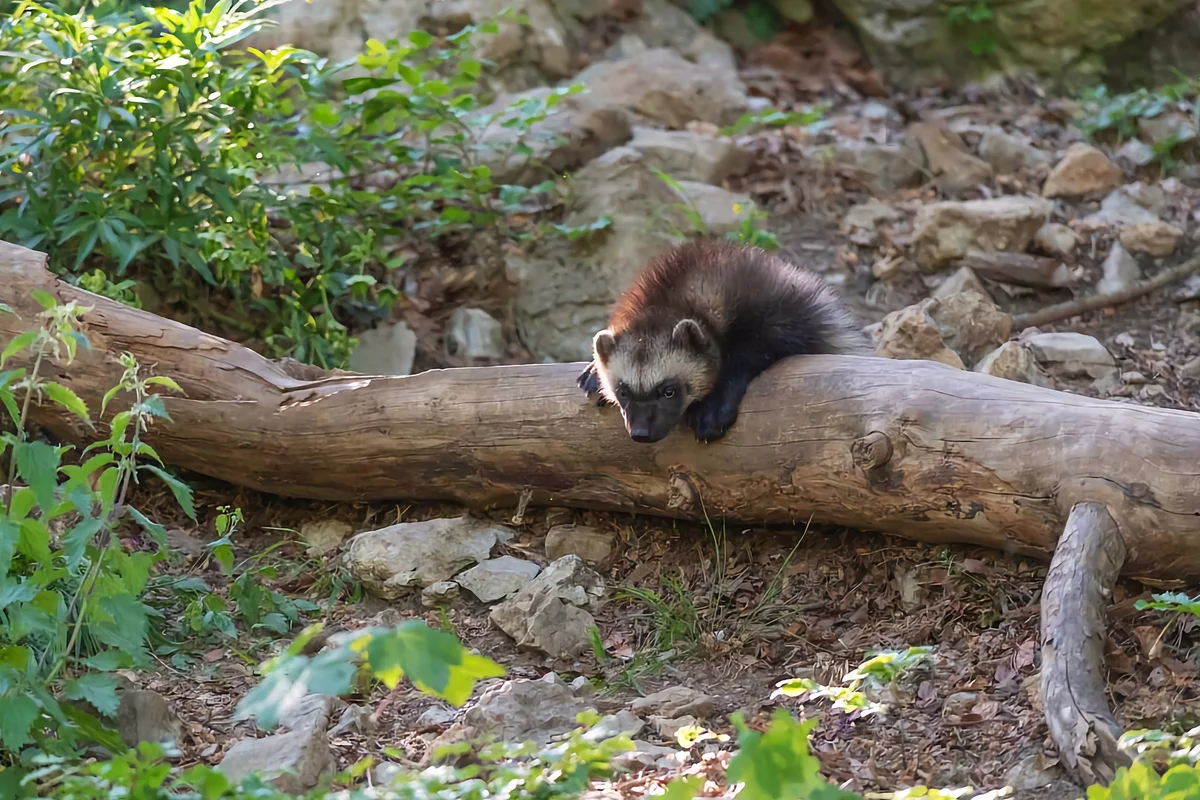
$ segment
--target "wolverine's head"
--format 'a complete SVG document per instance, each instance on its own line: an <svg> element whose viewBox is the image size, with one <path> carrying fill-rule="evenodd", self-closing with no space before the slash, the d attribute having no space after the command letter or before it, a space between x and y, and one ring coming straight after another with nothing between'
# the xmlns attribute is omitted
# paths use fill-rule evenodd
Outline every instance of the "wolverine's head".
<svg viewBox="0 0 1200 800"><path fill-rule="evenodd" d="M719 350L713 338L698 320L687 318L670 327L647 330L632 329L618 333L608 330L598 332L593 339L594 360L602 394L620 408L629 436L636 442L655 442L664 438L681 419L688 406L711 391L719 364Z"/></svg>

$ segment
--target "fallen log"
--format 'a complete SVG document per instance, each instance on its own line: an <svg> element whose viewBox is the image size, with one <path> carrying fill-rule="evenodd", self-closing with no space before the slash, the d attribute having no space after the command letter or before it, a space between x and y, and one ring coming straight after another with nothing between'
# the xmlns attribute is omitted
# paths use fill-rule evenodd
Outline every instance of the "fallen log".
<svg viewBox="0 0 1200 800"><path fill-rule="evenodd" d="M436 370L409 377L300 374L229 341L80 290L52 277L39 253L0 242L0 298L20 315L0 314L0 346L36 323L35 289L90 307L82 326L93 347L68 367L55 365L55 379L70 386L93 410L122 373L118 354L130 351L148 372L172 376L187 394L163 398L174 423L154 425L146 439L171 464L228 482L283 496L336 500L451 500L470 507L558 505L696 519L719 517L757 524L832 523L935 543L971 543L1049 560L1065 526L1071 545L1052 567L1043 622L1046 708L1059 747L1076 755L1064 760L1079 777L1112 775L1111 718L1096 687L1104 653L1094 642L1116 574L1168 586L1200 576L1200 414L1096 400L926 362L864 357L805 357L778 364L752 384L735 427L721 442L701 446L683 428L655 446L630 442L614 409L600 409L574 385L582 363ZM33 420L66 440L86 441L95 435L49 403L34 408Z"/></svg>
<svg viewBox="0 0 1200 800"><path fill-rule="evenodd" d="M1174 582L1200 576L1200 415L1081 397L923 361L843 356L803 357L777 365L752 385L734 429L720 442L702 446L682 427L656 446L630 442L614 408L596 408L574 385L582 364L529 365L433 370L406 378L344 374L308 380L238 344L81 290L53 277L40 253L0 242L0 298L19 314L0 314L0 343L36 324L35 289L92 308L81 321L93 348L58 376L94 409L122 372L116 356L130 351L147 370L175 378L187 395L163 398L174 424L155 424L147 438L167 462L204 475L281 496L342 501L446 500L472 507L515 507L523 495L532 506L557 505L698 519L715 516L761 524L821 522L883 532L932 543L972 543L1048 560L1072 507L1086 501L1106 506L1129 546L1124 574L1149 581ZM34 421L67 440L84 442L95 434L49 403L34 409Z"/></svg>

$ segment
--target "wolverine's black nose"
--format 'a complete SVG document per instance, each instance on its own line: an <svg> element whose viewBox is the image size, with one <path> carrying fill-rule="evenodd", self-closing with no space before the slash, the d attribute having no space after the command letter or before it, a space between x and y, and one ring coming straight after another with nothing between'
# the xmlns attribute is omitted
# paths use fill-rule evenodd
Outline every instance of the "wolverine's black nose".
<svg viewBox="0 0 1200 800"><path fill-rule="evenodd" d="M655 441L655 439L648 428L635 428L630 431L630 436L633 441L641 443L649 443Z"/></svg>

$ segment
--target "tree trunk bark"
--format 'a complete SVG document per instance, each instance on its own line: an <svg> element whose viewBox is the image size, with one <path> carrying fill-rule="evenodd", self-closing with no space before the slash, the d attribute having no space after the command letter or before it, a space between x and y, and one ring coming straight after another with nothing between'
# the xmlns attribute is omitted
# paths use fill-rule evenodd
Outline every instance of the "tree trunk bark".
<svg viewBox="0 0 1200 800"><path fill-rule="evenodd" d="M833 523L936 543L972 543L1048 559L1073 506L1094 502L1106 507L1128 547L1125 573L1149 583L1168 584L1200 576L1200 415L1090 399L922 361L822 356L789 359L753 382L734 428L720 442L702 446L683 428L655 446L630 442L615 409L595 407L574 385L582 364L530 365L431 371L407 378L341 374L311 379L231 342L82 291L52 277L40 253L0 242L0 298L20 314L0 314L0 345L37 323L33 289L90 307L82 326L94 349L54 372L98 413L100 399L122 374L117 355L129 350L148 373L170 375L187 393L163 398L174 423L156 422L147 439L168 463L228 482L284 496L345 501L448 500L470 506L560 505L698 519L717 516L757 524ZM47 403L37 407L33 420L68 440L83 441L95 435Z"/></svg>
<svg viewBox="0 0 1200 800"><path fill-rule="evenodd" d="M1042 649L1041 694L1047 723L1064 765L1085 787L1097 782L1110 783L1117 767L1129 765L1129 757L1117 747L1122 730L1107 705L1104 649L1108 608L1119 573L1126 559L1126 547L1119 529L1103 505L1091 502L1081 502L1072 509L1052 559L1043 590L1041 602Z"/></svg>

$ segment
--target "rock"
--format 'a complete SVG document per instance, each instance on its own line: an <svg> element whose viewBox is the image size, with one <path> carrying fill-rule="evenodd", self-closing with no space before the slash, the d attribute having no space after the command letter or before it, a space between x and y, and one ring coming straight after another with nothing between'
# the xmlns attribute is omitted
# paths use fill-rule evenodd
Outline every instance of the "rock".
<svg viewBox="0 0 1200 800"><path fill-rule="evenodd" d="M1095 224L1123 225L1141 222L1154 222L1159 220L1159 214L1165 210L1166 202L1164 192L1157 186L1152 187L1141 184L1131 184L1112 192L1104 198L1098 211L1083 218L1084 223Z"/></svg>
<svg viewBox="0 0 1200 800"><path fill-rule="evenodd" d="M568 555L575 555L589 563L598 564L607 560L611 554L616 538L615 533L605 532L591 526L571 524L554 526L547 533L545 541L545 550L547 558L554 561Z"/></svg>
<svg viewBox="0 0 1200 800"><path fill-rule="evenodd" d="M536 564L507 555L485 561L457 575L454 581L472 593L481 602L488 603L498 600L511 594L526 585L536 577L542 569Z"/></svg>
<svg viewBox="0 0 1200 800"><path fill-rule="evenodd" d="M1119 236L1120 244L1127 250L1157 257L1164 257L1173 254L1183 241L1184 233L1178 228L1168 223L1160 221L1137 222L1122 226Z"/></svg>
<svg viewBox="0 0 1200 800"><path fill-rule="evenodd" d="M470 359L479 359L494 360L502 358L505 354L506 346L501 323L485 311L477 308L457 307L451 314L447 336L452 354Z"/></svg>
<svg viewBox="0 0 1200 800"><path fill-rule="evenodd" d="M597 690L587 676L582 675L575 678L569 685L578 697L588 697L594 695Z"/></svg>
<svg viewBox="0 0 1200 800"><path fill-rule="evenodd" d="M1088 377L1098 380L1117 373L1115 361L1112 356L1098 340L1091 336L1073 332L1038 333L1028 338L1025 343L1040 364L1066 377Z"/></svg>
<svg viewBox="0 0 1200 800"><path fill-rule="evenodd" d="M617 147L589 163L572 176L563 221L567 225L588 225L603 214L613 218L609 229L585 240L570 242L563 237L545 237L527 251L508 255L508 277L517 284L513 312L520 339L539 360L570 361L590 359L592 335L605 326L612 303L649 259L675 245L671 230L688 231L691 226L680 197L647 166L643 153L628 147ZM745 200L719 188L685 181L684 191L709 219L710 233L720 235L751 210L748 205L735 213L734 205Z"/></svg>
<svg viewBox="0 0 1200 800"><path fill-rule="evenodd" d="M865 142L857 140L843 140L835 144L815 147L804 152L804 158L815 163L825 163L862 183L875 195L888 195L900 189L919 185L923 177L920 167L922 159L921 154L910 146Z"/></svg>
<svg viewBox="0 0 1200 800"><path fill-rule="evenodd" d="M404 765L385 761L379 763L373 768L372 773L375 785L382 787L387 787L392 785L393 781L409 772L409 768Z"/></svg>
<svg viewBox="0 0 1200 800"><path fill-rule="evenodd" d="M707 33L696 20L683 8L667 0L642 0L639 4L639 13L631 23L633 32L650 48L669 48L681 53L691 60L696 60L688 53L698 39ZM604 9L601 14L608 10Z"/></svg>
<svg viewBox="0 0 1200 800"><path fill-rule="evenodd" d="M1149 381L1143 373L1136 371L1122 372L1120 378L1122 382L1128 384L1141 385L1149 383Z"/></svg>
<svg viewBox="0 0 1200 800"><path fill-rule="evenodd" d="M1002 175L1015 173L1024 168L1034 167L1049 161L1049 156L1029 143L1027 139L1008 133L998 128L987 128L982 134L978 147L978 155L992 167L995 172Z"/></svg>
<svg viewBox="0 0 1200 800"><path fill-rule="evenodd" d="M634 750L620 752L612 758L613 765L631 769L648 769L656 767L671 768L678 768L679 751L672 748L653 744L640 740L633 740Z"/></svg>
<svg viewBox="0 0 1200 800"><path fill-rule="evenodd" d="M1141 269L1136 259L1125 250L1121 243L1114 242L1102 266L1103 274L1101 279L1096 286L1096 292L1104 294L1119 291L1127 288L1141 279Z"/></svg>
<svg viewBox="0 0 1200 800"><path fill-rule="evenodd" d="M983 283L971 268L965 266L959 268L937 287L932 296L937 299L965 292L974 292L992 302L991 296Z"/></svg>
<svg viewBox="0 0 1200 800"><path fill-rule="evenodd" d="M1111 190L1122 184L1123 174L1119 167L1113 164L1103 152L1093 146L1082 143L1075 143L1068 148L1064 156L1051 170L1043 186L1042 195L1047 198L1068 197L1082 197Z"/></svg>
<svg viewBox="0 0 1200 800"><path fill-rule="evenodd" d="M938 329L943 342L959 355L964 365L971 365L1006 341L1011 334L1012 318L1002 311L988 298L975 292L961 292L938 298L930 298L921 304Z"/></svg>
<svg viewBox="0 0 1200 800"><path fill-rule="evenodd" d="M1156 116L1150 117L1143 116L1138 119L1138 132L1140 137L1152 145L1166 146L1192 141L1197 137L1197 126L1190 115L1174 110L1166 110Z"/></svg>
<svg viewBox="0 0 1200 800"><path fill-rule="evenodd" d="M1009 380L1045 387L1051 385L1038 366L1037 361L1025 343L1017 341L1008 341L995 350L983 357L974 367L974 371Z"/></svg>
<svg viewBox="0 0 1200 800"><path fill-rule="evenodd" d="M573 170L628 140L631 132L630 116L620 98L609 98L588 93L563 97L546 118L534 123L524 135L515 128L503 126L505 122L520 117L519 105L530 100L543 100L553 91L547 86L499 98L480 112L480 116L493 117L493 121L479 137L479 163L490 168L497 183L532 185L545 180L548 169L560 175ZM520 144L532 149L532 154L521 153Z"/></svg>
<svg viewBox="0 0 1200 800"><path fill-rule="evenodd" d="M402 321L397 321L364 331L357 336L358 343L349 358L349 367L351 371L367 375L402 376L411 374L415 358L417 338L415 333Z"/></svg>
<svg viewBox="0 0 1200 800"><path fill-rule="evenodd" d="M701 30L693 39L689 46L679 52L687 58L707 68L732 72L736 72L738 68L737 58L731 46L726 42L706 30Z"/></svg>
<svg viewBox="0 0 1200 800"><path fill-rule="evenodd" d="M336 550L346 538L354 532L351 524L338 520L317 520L302 524L299 530L299 536L308 546L307 551L309 555L320 556Z"/></svg>
<svg viewBox="0 0 1200 800"><path fill-rule="evenodd" d="M625 735L631 738L637 736L645 727L646 723L641 718L627 710L621 710L616 714L604 716L586 732L585 738L594 742L598 742L618 736Z"/></svg>
<svg viewBox="0 0 1200 800"><path fill-rule="evenodd" d="M618 105L672 128L682 129L691 121L709 122L721 126L733 124L749 107L745 89L735 73L688 61L673 50L659 47L651 49L619 61L596 63L578 74L574 80L587 84L591 94L609 105Z"/></svg>
<svg viewBox="0 0 1200 800"><path fill-rule="evenodd" d="M1200 357L1196 357L1179 367L1178 374L1181 379L1192 381L1200 381Z"/></svg>
<svg viewBox="0 0 1200 800"><path fill-rule="evenodd" d="M121 691L115 720L118 733L127 746L134 747L143 742L172 746L179 745L182 728L180 720L160 694L150 689L129 688Z"/></svg>
<svg viewBox="0 0 1200 800"><path fill-rule="evenodd" d="M743 174L753 162L753 153L725 137L708 136L690 131L670 131L638 126L633 128L633 138L627 145L643 154L644 162L648 167L661 170L678 180L718 185L729 178Z"/></svg>
<svg viewBox="0 0 1200 800"><path fill-rule="evenodd" d="M1131 139L1122 144L1115 154L1118 161L1123 161L1136 168L1148 165L1156 159L1157 155L1152 147L1139 139Z"/></svg>
<svg viewBox="0 0 1200 800"><path fill-rule="evenodd" d="M719 236L739 230L744 220L752 216L756 207L749 195L738 195L716 186L690 181L677 181L686 196L686 202L699 216L708 234ZM684 233L691 233L690 225L684 229Z"/></svg>
<svg viewBox="0 0 1200 800"><path fill-rule="evenodd" d="M359 533L347 544L346 559L350 570L366 588L384 599L394 599L408 590L425 587L450 578L462 568L486 560L496 542L512 536L509 530L491 523L460 517L402 523L378 530Z"/></svg>
<svg viewBox="0 0 1200 800"><path fill-rule="evenodd" d="M1024 758L1006 772L1003 780L1004 786L1010 786L1018 792L1042 789L1064 778L1061 769L1055 768L1046 768L1042 766L1040 754L1035 753Z"/></svg>
<svg viewBox="0 0 1200 800"><path fill-rule="evenodd" d="M605 590L603 579L575 555L567 555L551 563L538 577L491 610L490 619L499 628L514 639L517 645L541 651L553 657L574 656L591 646L590 630L596 622L589 611L597 608Z"/></svg>
<svg viewBox="0 0 1200 800"><path fill-rule="evenodd" d="M837 0L836 7L853 28L873 67L888 78L888 83L904 90L919 90L935 84L982 81L992 76L1032 74L1059 80L1094 75L1101 67L1100 52L1143 31L1157 30L1161 22L1189 4L1176 0L1169 2L1104 3L1100 5L1082 0L1057 0L1029 7L994 3L981 7L990 14L985 22L961 22L948 15L946 5L895 0ZM1190 53L1194 38L1182 37L1173 48L1180 53ZM1161 80L1135 84L1142 87L1178 79L1176 73L1166 69ZM986 43L993 52L982 56L970 45ZM1145 46L1136 49L1137 65L1143 64ZM1117 69L1114 79L1129 71ZM972 5L956 7L971 10Z"/></svg>
<svg viewBox="0 0 1200 800"><path fill-rule="evenodd" d="M970 154L959 136L943 123L927 122L917 122L909 126L905 135L912 138L924 154L925 162L930 172L934 177L940 190L947 193L954 194L977 185L989 183L993 177L992 167L986 162Z"/></svg>
<svg viewBox="0 0 1200 800"><path fill-rule="evenodd" d="M880 224L899 221L903 219L903 214L892 206L884 203L869 202L851 207L844 216L842 222L842 231L851 234L860 231L874 232Z"/></svg>
<svg viewBox="0 0 1200 800"><path fill-rule="evenodd" d="M962 359L942 339L938 328L921 303L909 306L887 314L873 335L876 355L887 358L937 361L959 369L965 369Z"/></svg>
<svg viewBox="0 0 1200 800"><path fill-rule="evenodd" d="M629 708L634 712L640 714L650 714L667 717L677 717L689 715L701 719L710 718L715 711L714 699L709 695L689 687L678 685L665 688L657 692L634 700Z"/></svg>
<svg viewBox="0 0 1200 800"><path fill-rule="evenodd" d="M286 697L278 704L276 713L278 722L293 731L312 728L325 732L335 712L347 704L337 696L310 692L296 698Z"/></svg>
<svg viewBox="0 0 1200 800"><path fill-rule="evenodd" d="M442 726L450 724L455 720L456 714L455 710L438 705L427 708L418 718L416 723L419 728L425 728L435 726Z"/></svg>
<svg viewBox="0 0 1200 800"><path fill-rule="evenodd" d="M981 699L979 694L975 692L965 691L952 693L944 700L942 712L944 716L952 716L960 718L971 711L977 702Z"/></svg>
<svg viewBox="0 0 1200 800"><path fill-rule="evenodd" d="M377 729L378 723L371 709L365 706L356 704L343 704L345 705L336 724L328 730L328 736L331 740L346 733L370 733Z"/></svg>
<svg viewBox="0 0 1200 800"><path fill-rule="evenodd" d="M286 733L272 735L258 739L243 739L234 744L227 752L217 768L233 783L240 783L252 774L259 773L280 791L289 794L302 794L316 786L322 775L334 772L336 762L323 729L309 727Z"/></svg>
<svg viewBox="0 0 1200 800"><path fill-rule="evenodd" d="M929 204L920 209L914 222L914 240L917 264L928 271L936 271L953 260L961 258L973 247L984 250L1024 251L1053 208L1052 203L1038 198L1018 196L1003 196L997 198L959 202L951 201Z"/></svg>
<svg viewBox="0 0 1200 800"><path fill-rule="evenodd" d="M1068 226L1057 223L1046 223L1039 228L1035 234L1032 246L1038 251L1047 255L1067 259L1073 256L1078 245L1078 237Z"/></svg>
<svg viewBox="0 0 1200 800"><path fill-rule="evenodd" d="M421 596L421 604L426 607L435 607L450 604L460 596L461 588L459 584L450 580L437 581L422 589Z"/></svg>
<svg viewBox="0 0 1200 800"><path fill-rule="evenodd" d="M510 680L483 693L475 704L463 716L461 724L475 736L493 736L504 742L521 743L531 740L540 745L547 745L552 739L580 727L575 717L587 707L565 684L531 680Z"/></svg>
<svg viewBox="0 0 1200 800"><path fill-rule="evenodd" d="M698 720L692 714L676 717L653 716L648 720L659 737L669 740L675 740L679 731L685 728L698 725Z"/></svg>

